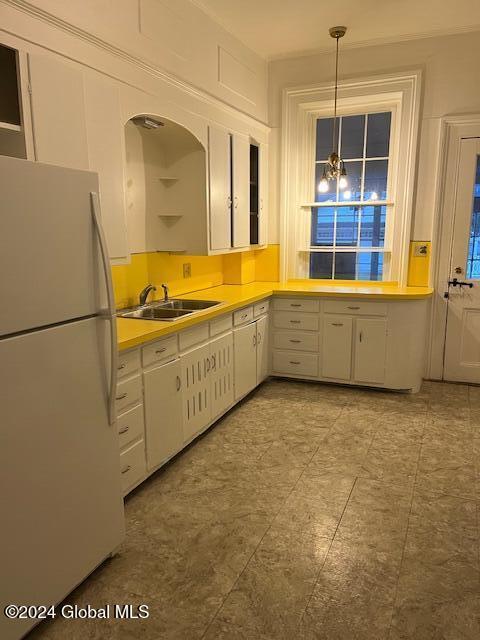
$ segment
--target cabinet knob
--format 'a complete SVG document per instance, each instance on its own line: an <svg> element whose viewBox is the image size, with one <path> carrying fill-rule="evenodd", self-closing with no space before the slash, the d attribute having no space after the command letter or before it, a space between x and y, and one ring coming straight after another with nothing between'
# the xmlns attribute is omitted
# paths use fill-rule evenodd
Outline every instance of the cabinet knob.
<svg viewBox="0 0 480 640"><path fill-rule="evenodd" d="M116 396L116 400L121 400L127 397L128 394L126 392L120 395L121 396Z"/></svg>
<svg viewBox="0 0 480 640"><path fill-rule="evenodd" d="M332 323L332 326L339 327L344 326L343 323Z"/></svg>
<svg viewBox="0 0 480 640"><path fill-rule="evenodd" d="M300 343L301 341L302 340L294 339L293 339L288 340L292 343Z"/></svg>
<svg viewBox="0 0 480 640"><path fill-rule="evenodd" d="M119 434L121 435L129 431L129 426L127 426L123 427L123 428L119 430Z"/></svg>
<svg viewBox="0 0 480 640"><path fill-rule="evenodd" d="M300 362L298 361L290 361L290 364L296 365L300 365Z"/></svg>
<svg viewBox="0 0 480 640"><path fill-rule="evenodd" d="M181 387L181 379L177 374L176 379L176 390L179 391L180 391Z"/></svg>
<svg viewBox="0 0 480 640"><path fill-rule="evenodd" d="M126 363L123 363L116 368L119 370L121 370L125 368L126 367Z"/></svg>
<svg viewBox="0 0 480 640"><path fill-rule="evenodd" d="M300 324L301 321L299 320L290 320L290 323L296 324Z"/></svg>
<svg viewBox="0 0 480 640"><path fill-rule="evenodd" d="M347 308L350 310L358 310L361 308L358 306L348 306Z"/></svg>
<svg viewBox="0 0 480 640"><path fill-rule="evenodd" d="M123 474L127 473L131 469L131 465L127 465L126 467L121 470L122 475Z"/></svg>
<svg viewBox="0 0 480 640"><path fill-rule="evenodd" d="M214 354L211 356L212 364L212 371L215 371L216 369L216 354Z"/></svg>
<svg viewBox="0 0 480 640"><path fill-rule="evenodd" d="M166 351L167 348L165 347L158 349L154 352L157 354L160 354Z"/></svg>

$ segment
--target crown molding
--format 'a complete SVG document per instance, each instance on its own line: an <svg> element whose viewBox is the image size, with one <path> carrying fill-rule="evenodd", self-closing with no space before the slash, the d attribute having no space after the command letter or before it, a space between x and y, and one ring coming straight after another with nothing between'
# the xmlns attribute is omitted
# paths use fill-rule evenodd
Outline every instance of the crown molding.
<svg viewBox="0 0 480 640"><path fill-rule="evenodd" d="M266 131L270 130L267 123L248 113L231 105L227 102L208 92L186 82L145 58L137 55L95 35L36 6L25 0L0 0L0 2L26 14L32 18L43 22L96 48L140 69L151 76L161 80L166 83L213 107L219 108L233 116L246 122L255 122L257 126ZM15 33L0 26L0 29L16 37L22 37ZM62 51L55 51L61 55L64 55ZM33 42L33 44L41 45L41 43Z"/></svg>

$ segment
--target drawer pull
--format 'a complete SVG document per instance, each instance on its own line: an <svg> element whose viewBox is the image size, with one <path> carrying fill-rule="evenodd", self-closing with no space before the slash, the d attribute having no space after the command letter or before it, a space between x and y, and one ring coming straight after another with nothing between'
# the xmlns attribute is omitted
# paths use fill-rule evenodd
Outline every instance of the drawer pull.
<svg viewBox="0 0 480 640"><path fill-rule="evenodd" d="M131 465L128 465L120 471L122 472L120 473L124 474L130 471L131 467Z"/></svg>
<svg viewBox="0 0 480 640"><path fill-rule="evenodd" d="M363 333L361 330L359 333L359 341L361 344L363 337Z"/></svg>
<svg viewBox="0 0 480 640"><path fill-rule="evenodd" d="M351 310L358 310L361 308L358 306L348 306L347 308Z"/></svg>
<svg viewBox="0 0 480 640"><path fill-rule="evenodd" d="M244 314L242 314L241 318L242 320L247 318L248 316L248 314L246 313Z"/></svg>
<svg viewBox="0 0 480 640"><path fill-rule="evenodd" d="M344 323L332 323L332 326L339 327L345 326L342 324Z"/></svg>
<svg viewBox="0 0 480 640"><path fill-rule="evenodd" d="M119 430L119 435L125 434L125 433L129 431L129 426L127 426L123 427L123 428Z"/></svg>
<svg viewBox="0 0 480 640"><path fill-rule="evenodd" d="M290 364L295 365L299 365L302 364L298 361L290 361Z"/></svg>
<svg viewBox="0 0 480 640"><path fill-rule="evenodd" d="M121 400L126 398L128 394L127 393L127 392L124 393L119 396L116 396L116 400Z"/></svg>
<svg viewBox="0 0 480 640"><path fill-rule="evenodd" d="M176 379L176 390L179 391L180 391L181 387L181 379L177 374Z"/></svg>
<svg viewBox="0 0 480 640"><path fill-rule="evenodd" d="M302 322L299 320L290 320L290 323L296 324L300 324Z"/></svg>
<svg viewBox="0 0 480 640"><path fill-rule="evenodd" d="M123 363L117 367L118 370L122 370L123 369L127 366L126 363Z"/></svg>
<svg viewBox="0 0 480 640"><path fill-rule="evenodd" d="M290 339L289 341L292 343L301 343L301 340L295 339Z"/></svg>
<svg viewBox="0 0 480 640"><path fill-rule="evenodd" d="M168 348L164 347L160 349L158 349L154 352L157 354L160 354L166 351L167 349Z"/></svg>
<svg viewBox="0 0 480 640"><path fill-rule="evenodd" d="M293 307L300 307L303 305L300 303L291 303L290 306Z"/></svg>

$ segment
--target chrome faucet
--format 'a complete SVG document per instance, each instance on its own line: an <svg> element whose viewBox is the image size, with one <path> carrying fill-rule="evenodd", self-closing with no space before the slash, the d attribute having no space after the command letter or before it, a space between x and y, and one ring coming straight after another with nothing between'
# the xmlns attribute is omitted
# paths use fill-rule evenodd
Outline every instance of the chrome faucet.
<svg viewBox="0 0 480 640"><path fill-rule="evenodd" d="M141 292L139 295L139 303L142 307L143 306L147 303L146 302L148 296L151 291L156 291L156 287L150 284L149 283Z"/></svg>
<svg viewBox="0 0 480 640"><path fill-rule="evenodd" d="M169 298L169 292L168 287L167 285L163 283L161 286L164 292L164 302L168 302Z"/></svg>

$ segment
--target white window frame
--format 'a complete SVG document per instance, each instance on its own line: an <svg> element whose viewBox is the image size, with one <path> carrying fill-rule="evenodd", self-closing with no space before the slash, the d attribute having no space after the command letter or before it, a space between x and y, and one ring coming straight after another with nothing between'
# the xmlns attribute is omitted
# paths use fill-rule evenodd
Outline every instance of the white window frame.
<svg viewBox="0 0 480 640"><path fill-rule="evenodd" d="M346 80L339 83L338 115L349 115L392 111L389 158L388 193L388 206L384 256L385 261L383 278L405 285L407 280L410 231L412 218L413 198L420 102L421 71L415 71L379 77ZM333 113L333 85L329 84L283 90L282 184L280 226L281 248L281 280L296 278L309 278L311 214L315 175L316 121L318 117L331 117Z"/></svg>

